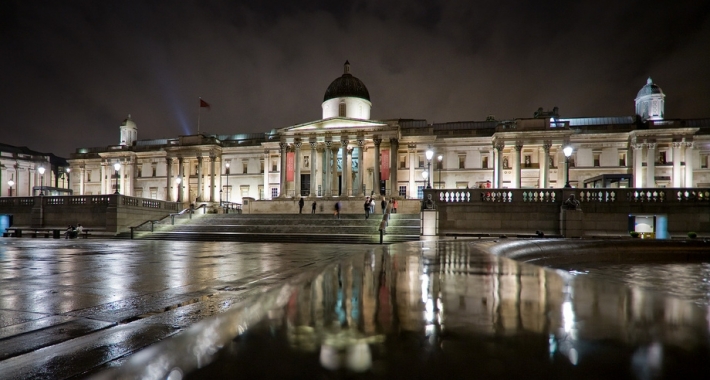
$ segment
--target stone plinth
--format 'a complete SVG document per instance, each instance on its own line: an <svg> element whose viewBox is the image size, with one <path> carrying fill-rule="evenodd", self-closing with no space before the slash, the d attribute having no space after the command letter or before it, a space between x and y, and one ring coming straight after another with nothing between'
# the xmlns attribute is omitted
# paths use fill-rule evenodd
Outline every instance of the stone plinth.
<svg viewBox="0 0 710 380"><path fill-rule="evenodd" d="M584 236L584 214L581 209L573 210L568 210L563 208L560 212L560 232L564 237L569 238L576 238Z"/></svg>

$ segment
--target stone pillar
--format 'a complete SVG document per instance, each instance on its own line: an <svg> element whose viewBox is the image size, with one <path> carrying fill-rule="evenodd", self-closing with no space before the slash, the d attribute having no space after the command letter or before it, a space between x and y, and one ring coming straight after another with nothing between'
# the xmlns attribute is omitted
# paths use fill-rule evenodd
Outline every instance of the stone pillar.
<svg viewBox="0 0 710 380"><path fill-rule="evenodd" d="M513 188L517 189L521 188L521 151L523 147L522 143L516 142L515 148L515 153L513 161L513 167L514 179Z"/></svg>
<svg viewBox="0 0 710 380"><path fill-rule="evenodd" d="M672 160L673 164L672 175L672 187L677 188L682 187L683 180L681 170L681 148L683 144L682 142L672 142Z"/></svg>
<svg viewBox="0 0 710 380"><path fill-rule="evenodd" d="M363 195L363 182L364 184L363 175L364 166L363 155L363 151L365 142L363 138L359 138L357 141L358 147L358 170L354 187L354 193L359 196Z"/></svg>
<svg viewBox="0 0 710 380"><path fill-rule="evenodd" d="M331 149L332 141L325 141L324 156L324 162L323 173L324 171L323 180L323 196L331 196L332 174L332 164L331 162L332 158L331 153Z"/></svg>
<svg viewBox="0 0 710 380"><path fill-rule="evenodd" d="M539 184L541 188L549 188L549 167L550 149L553 142L546 140L543 145L543 155L542 160L539 160L541 166L540 171L541 176Z"/></svg>
<svg viewBox="0 0 710 380"><path fill-rule="evenodd" d="M314 199L317 195L317 180L316 182L317 166L318 161L317 158L317 142L314 140L309 142L311 150L310 151L311 156L310 159L310 197Z"/></svg>
<svg viewBox="0 0 710 380"><path fill-rule="evenodd" d="M398 139L394 138L390 138L390 196L399 196L398 185L397 171L398 169Z"/></svg>
<svg viewBox="0 0 710 380"><path fill-rule="evenodd" d="M338 149L335 144L331 144L330 154L332 158L331 167L331 196L338 196L338 180L337 159L337 155Z"/></svg>
<svg viewBox="0 0 710 380"><path fill-rule="evenodd" d="M646 187L651 188L656 188L655 181L655 165L656 143L648 143L647 146L648 147L647 152L647 162L646 183Z"/></svg>
<svg viewBox="0 0 710 380"><path fill-rule="evenodd" d="M502 163L503 157L502 155L504 147L504 143L498 141L494 146L496 153L495 173L494 178L495 176L494 186L497 188L502 188L503 179L503 168Z"/></svg>
<svg viewBox="0 0 710 380"><path fill-rule="evenodd" d="M417 195L416 183L415 174L416 144L408 144L409 162L409 199L416 199Z"/></svg>
<svg viewBox="0 0 710 380"><path fill-rule="evenodd" d="M684 187L694 187L693 170L694 166L693 163L693 141L685 141L685 182Z"/></svg>
<svg viewBox="0 0 710 380"><path fill-rule="evenodd" d="M634 186L636 188L643 188L642 163L643 159L642 155L644 144L633 143L631 146L633 150L633 158L634 162L633 166Z"/></svg>
<svg viewBox="0 0 710 380"><path fill-rule="evenodd" d="M373 180L373 186L372 188L374 192L375 196L379 198L380 192L380 146L383 139L377 138L374 139L375 149L374 155Z"/></svg>
<svg viewBox="0 0 710 380"><path fill-rule="evenodd" d="M269 183L270 158L270 150L266 149L263 156L264 162L264 166L263 187L264 191L263 198L265 200L271 200L271 193Z"/></svg>
<svg viewBox="0 0 710 380"><path fill-rule="evenodd" d="M165 199L170 202L174 201L174 197L173 199L171 188L172 190L172 165L173 159L169 157L166 157L166 195Z"/></svg>
<svg viewBox="0 0 710 380"><path fill-rule="evenodd" d="M202 201L203 188L202 169L203 161L203 157L198 155L197 160L197 184L196 201Z"/></svg>
<svg viewBox="0 0 710 380"><path fill-rule="evenodd" d="M286 198L286 192L287 188L286 183L286 159L288 144L284 142L279 142L280 150L280 171L279 198Z"/></svg>
<svg viewBox="0 0 710 380"><path fill-rule="evenodd" d="M301 153L300 149L302 144L303 143L299 140L294 143L295 150L294 165L294 194L296 198L301 198L301 174L300 169Z"/></svg>
<svg viewBox="0 0 710 380"><path fill-rule="evenodd" d="M107 164L103 161L101 164L100 178L101 184L101 194L108 194L107 179L107 172L106 168ZM32 183L32 179L34 179L34 175L30 174L30 196L33 196L32 191L33 184ZM113 178L108 178L109 181Z"/></svg>
<svg viewBox="0 0 710 380"><path fill-rule="evenodd" d="M79 195L83 196L85 193L85 166L81 164L79 172L80 172ZM18 190L20 181L19 180L19 170L17 170L16 173L16 178L18 185Z"/></svg>
<svg viewBox="0 0 710 380"><path fill-rule="evenodd" d="M349 196L350 192L348 188L348 185L350 181L350 170L348 156L348 146L349 142L346 138L341 141L342 168L341 191L341 196Z"/></svg>
<svg viewBox="0 0 710 380"><path fill-rule="evenodd" d="M177 190L177 201L179 202L183 202L183 195L184 191L183 191L185 184L186 180L184 177L184 171L183 158L179 156L178 161L178 177L181 178L181 182L178 185L176 182Z"/></svg>
<svg viewBox="0 0 710 380"><path fill-rule="evenodd" d="M215 177L216 161L216 157L215 155L211 155L209 156L210 160L210 198L209 196L210 202L215 202L215 196L216 188Z"/></svg>

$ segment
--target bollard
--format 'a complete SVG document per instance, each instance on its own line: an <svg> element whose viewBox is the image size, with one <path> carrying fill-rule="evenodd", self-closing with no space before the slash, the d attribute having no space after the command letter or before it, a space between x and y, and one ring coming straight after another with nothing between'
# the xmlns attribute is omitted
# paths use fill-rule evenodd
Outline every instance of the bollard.
<svg viewBox="0 0 710 380"><path fill-rule="evenodd" d="M383 244L383 239L384 231L382 230L380 230L380 244Z"/></svg>

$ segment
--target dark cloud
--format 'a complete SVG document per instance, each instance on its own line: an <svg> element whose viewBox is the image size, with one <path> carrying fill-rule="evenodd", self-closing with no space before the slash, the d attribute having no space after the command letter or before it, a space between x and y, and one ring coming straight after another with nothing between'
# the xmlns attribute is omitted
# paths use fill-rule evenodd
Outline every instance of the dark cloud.
<svg viewBox="0 0 710 380"><path fill-rule="evenodd" d="M559 106L563 116L630 115L633 111L633 99L649 75L667 92L667 116L671 118L709 117L710 59L710 3L697 1L548 1L544 2L494 1L283 1L27 1L0 2L0 94L2 98L3 142L66 155L80 147L117 144L119 123L130 113L138 125L140 138L172 137L196 132L199 96L211 103L212 109L201 114L201 130L218 133L262 132L320 118L322 96L329 83L342 73L342 63L349 59L353 73L367 84L373 101L373 118L425 118L431 121L483 120L490 113L500 118L529 117L536 108Z"/></svg>

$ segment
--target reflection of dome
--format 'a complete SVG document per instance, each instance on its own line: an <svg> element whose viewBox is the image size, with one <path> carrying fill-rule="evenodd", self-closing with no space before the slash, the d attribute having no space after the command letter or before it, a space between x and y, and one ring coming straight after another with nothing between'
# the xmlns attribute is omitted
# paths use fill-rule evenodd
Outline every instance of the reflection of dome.
<svg viewBox="0 0 710 380"><path fill-rule="evenodd" d="M663 94L663 93L661 89L658 85L654 84L650 76L647 80L647 84L641 88L637 95L637 99L643 96L654 94Z"/></svg>
<svg viewBox="0 0 710 380"><path fill-rule="evenodd" d="M324 97L324 102L330 99L346 97L354 97L364 99L369 101L370 99L368 90L362 81L350 74L350 65L348 61L346 61L343 75L333 81L326 90Z"/></svg>

